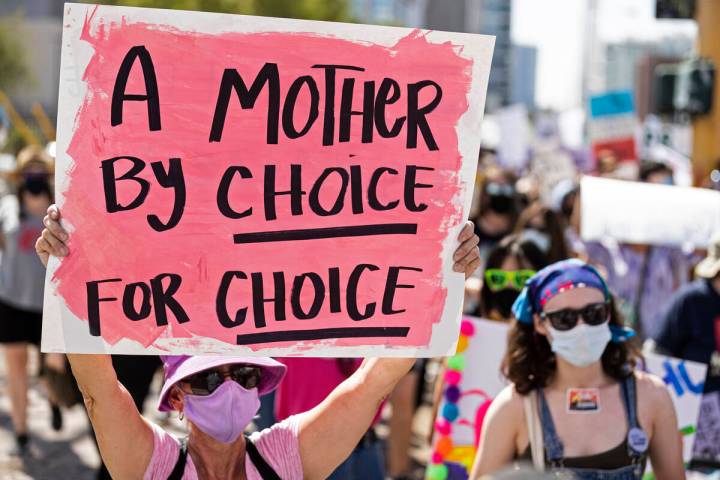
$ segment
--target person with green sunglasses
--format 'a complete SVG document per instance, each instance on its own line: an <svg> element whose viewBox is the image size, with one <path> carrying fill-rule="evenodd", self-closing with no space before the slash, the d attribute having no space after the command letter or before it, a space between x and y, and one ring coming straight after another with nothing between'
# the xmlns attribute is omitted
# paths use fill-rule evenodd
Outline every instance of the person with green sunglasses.
<svg viewBox="0 0 720 480"><path fill-rule="evenodd" d="M486 318L501 321L508 321L511 317L511 306L524 286L526 281L533 276L535 272L548 264L547 257L534 243L518 235L512 235L506 237L495 247L490 252L486 263L480 295L480 305L474 314Z"/></svg>

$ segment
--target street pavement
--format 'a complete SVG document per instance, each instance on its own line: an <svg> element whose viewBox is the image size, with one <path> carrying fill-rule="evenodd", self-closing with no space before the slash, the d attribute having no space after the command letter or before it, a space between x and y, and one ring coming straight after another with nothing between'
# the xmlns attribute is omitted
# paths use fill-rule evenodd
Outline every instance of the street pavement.
<svg viewBox="0 0 720 480"><path fill-rule="evenodd" d="M62 431L58 432L53 431L50 424L51 414L46 394L37 377L33 374L29 395L28 424L31 437L31 447L29 453L22 458L10 455L15 443L10 414L10 404L8 396L4 354L0 349L0 480L66 480L92 480L99 465L99 456L90 434L89 423L83 405L77 405L69 409L63 409L64 423ZM177 433L181 431L179 424L175 419L168 426L168 419L155 411L152 401L157 397L157 388L161 380L159 374L155 380L146 408L150 418ZM29 370L34 373L36 361L32 361ZM35 359L34 353L30 358Z"/></svg>

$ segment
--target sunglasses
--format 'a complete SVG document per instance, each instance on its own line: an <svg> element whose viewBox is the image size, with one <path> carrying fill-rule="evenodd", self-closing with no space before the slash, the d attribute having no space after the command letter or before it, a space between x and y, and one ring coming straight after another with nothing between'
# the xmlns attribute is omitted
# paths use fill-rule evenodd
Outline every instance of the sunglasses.
<svg viewBox="0 0 720 480"><path fill-rule="evenodd" d="M609 306L607 302L590 304L580 309L564 309L551 312L541 312L541 318L549 320L553 328L559 331L566 331L570 330L576 326L581 317L584 323L590 326L596 326L605 323L609 317Z"/></svg>
<svg viewBox="0 0 720 480"><path fill-rule="evenodd" d="M260 381L261 376L261 372L258 367L239 364L233 364L225 371L218 368L205 370L189 376L182 380L184 383L188 384L193 394L197 395L206 396L211 394L224 383L226 375L247 390L257 387Z"/></svg>
<svg viewBox="0 0 720 480"><path fill-rule="evenodd" d="M484 274L486 283L491 291L499 291L509 287L519 291L523 288L525 284L536 272L532 270L525 270L509 271L498 269L487 269Z"/></svg>

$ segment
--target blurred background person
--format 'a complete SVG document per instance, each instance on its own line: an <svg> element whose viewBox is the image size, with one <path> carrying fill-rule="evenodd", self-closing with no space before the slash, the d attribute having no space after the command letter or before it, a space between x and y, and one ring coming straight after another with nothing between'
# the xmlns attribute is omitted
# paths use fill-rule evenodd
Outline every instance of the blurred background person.
<svg viewBox="0 0 720 480"><path fill-rule="evenodd" d="M310 410L318 405L339 385L350 377L360 366L362 359L344 358L282 358L278 360L287 367L286 373L276 392L275 399L275 416L277 421L281 422L294 415ZM373 422L358 443L351 454L328 478L332 480L351 479L383 480L385 476L383 449L374 426L380 420L381 407L375 416Z"/></svg>
<svg viewBox="0 0 720 480"><path fill-rule="evenodd" d="M11 173L9 180L14 192L0 199L0 298L0 341L3 345L8 377L8 390L11 406L11 414L16 440L15 453L23 454L28 451L29 438L27 426L28 391L29 386L28 371L29 346L40 347L45 271L34 250L34 241L42 230L44 213L53 201L51 178L53 171L53 159L39 146L25 147L18 155L16 168ZM62 415L57 405L52 405L52 423L54 429L59 430L62 426Z"/></svg>
<svg viewBox="0 0 720 480"><path fill-rule="evenodd" d="M708 368L703 391L703 406L698 423L698 435L709 439L720 438L720 425L709 415L705 416L702 412L720 411L720 232L716 232L710 242L707 255L695 268L696 280L684 286L671 297L654 336L654 348L658 353L705 364ZM705 440L700 448L695 448L693 458L715 468L720 468L720 443ZM697 447L702 442L695 442Z"/></svg>
<svg viewBox="0 0 720 480"><path fill-rule="evenodd" d="M516 176L510 171L491 165L484 173L484 177L479 187L480 191L477 215L473 220L475 224L475 232L479 239L480 254L482 259L486 259L489 252L502 238L514 230L519 212L519 204L515 189Z"/></svg>
<svg viewBox="0 0 720 480"><path fill-rule="evenodd" d="M524 209L520 214L515 227L515 233L523 239L533 242L544 254L551 263L569 258L569 250L566 244L564 228L560 218L556 212L544 205L538 201L533 203Z"/></svg>
<svg viewBox="0 0 720 480"><path fill-rule="evenodd" d="M509 321L512 317L511 307L527 281L539 270L543 268L548 264L547 257L538 247L535 243L518 235L511 235L506 237L496 246L489 253L483 278L479 304L475 315L489 319L501 321Z"/></svg>

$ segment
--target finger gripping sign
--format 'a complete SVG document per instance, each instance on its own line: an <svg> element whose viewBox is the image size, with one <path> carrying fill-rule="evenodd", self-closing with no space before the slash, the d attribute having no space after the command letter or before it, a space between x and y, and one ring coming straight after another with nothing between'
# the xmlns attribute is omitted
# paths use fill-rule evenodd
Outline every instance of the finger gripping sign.
<svg viewBox="0 0 720 480"><path fill-rule="evenodd" d="M58 140L58 202L65 228L70 232L69 257L49 263L43 342L45 351L136 353L254 353L262 355L443 355L453 350L458 334L463 275L452 271L452 256L470 205L493 37L406 29L163 10L65 4Z"/></svg>

